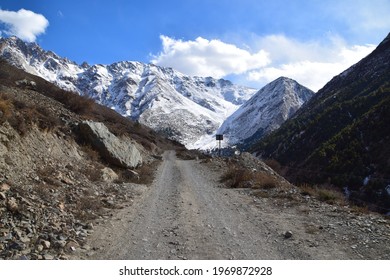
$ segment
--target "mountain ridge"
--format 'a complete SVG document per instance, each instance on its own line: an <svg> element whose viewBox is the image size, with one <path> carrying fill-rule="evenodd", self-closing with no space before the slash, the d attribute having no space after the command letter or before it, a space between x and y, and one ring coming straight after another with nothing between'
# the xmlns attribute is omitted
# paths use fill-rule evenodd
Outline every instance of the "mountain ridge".
<svg viewBox="0 0 390 280"><path fill-rule="evenodd" d="M263 139L252 147L252 151L264 158L271 158L277 160L284 168L288 179L296 183L330 184L344 191L347 197L359 204L366 204L373 209L382 212L390 211L390 194L388 189L390 169L390 151L387 144L390 140L390 133L388 124L390 120L388 109L390 105L390 33L373 52L363 59L328 82L316 95L297 111L294 117L283 124L279 129Z"/></svg>
<svg viewBox="0 0 390 280"><path fill-rule="evenodd" d="M257 92L236 111L224 121L218 131L221 134L225 134L230 144L236 144L246 142L245 140L254 136L258 140L265 135L278 128L282 123L288 119L307 101L314 96L314 92L301 85L292 79L284 77L280 77L265 86Z"/></svg>
<svg viewBox="0 0 390 280"><path fill-rule="evenodd" d="M100 64L90 65L86 62L79 65L66 58L62 58L51 51L45 51L35 43L26 43L16 37L0 38L0 56L12 64L28 72L39 76L67 90L91 97L97 102L116 111L124 116L148 126L169 138L178 141L191 149L211 149L216 148L215 135L218 130L226 130L226 119L238 110L249 99L256 93L255 89L237 85L227 80L208 77L187 76L173 69L134 61L121 61L106 65ZM274 85L279 83L283 84L283 78L270 83L278 89L265 86L265 90L260 91L258 99L263 100L258 105L265 108L257 108L262 115L267 115L268 120L256 125L252 122L235 124L235 127L248 127L247 131L254 130L259 137L277 128L297 110L310 96L305 96L303 102L295 90L300 90L299 86L292 86L293 90L289 90L290 98L283 97L287 87ZM232 138L232 134L242 134L240 132L227 133L227 139ZM271 90L273 95L267 99L267 89ZM245 137L255 136L246 132ZM257 133L264 128L264 133ZM264 112L269 109L273 112ZM236 141L230 141L229 145ZM280 102L278 107L276 102Z"/></svg>
<svg viewBox="0 0 390 280"><path fill-rule="evenodd" d="M190 146L201 136L215 131L226 117L236 110L239 105L250 97L255 90L247 87L235 85L229 81L220 79L187 76L171 68L166 68L154 65L131 61L122 61L107 65L100 64L92 65L85 63L81 65L61 57L50 51L45 51L34 43L26 43L15 37L0 39L0 55L12 64L32 74L40 76L64 89L89 96L101 104L114 109L121 114L136 120L160 132L165 132L167 136ZM190 123L183 123L179 118L174 116L185 113ZM168 104L164 101L176 101ZM149 120L152 115L154 120Z"/></svg>

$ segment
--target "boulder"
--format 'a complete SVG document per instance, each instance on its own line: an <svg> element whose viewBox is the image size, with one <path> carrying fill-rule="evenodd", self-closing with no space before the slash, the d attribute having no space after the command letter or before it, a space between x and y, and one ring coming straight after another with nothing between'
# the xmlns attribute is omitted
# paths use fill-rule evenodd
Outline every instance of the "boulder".
<svg viewBox="0 0 390 280"><path fill-rule="evenodd" d="M106 161L112 164L120 167L129 168L134 168L142 164L142 158L140 152L134 144L130 140L126 141L120 139L110 132L106 126L102 123L98 122L84 121L79 124L79 131L82 137L92 145Z"/></svg>

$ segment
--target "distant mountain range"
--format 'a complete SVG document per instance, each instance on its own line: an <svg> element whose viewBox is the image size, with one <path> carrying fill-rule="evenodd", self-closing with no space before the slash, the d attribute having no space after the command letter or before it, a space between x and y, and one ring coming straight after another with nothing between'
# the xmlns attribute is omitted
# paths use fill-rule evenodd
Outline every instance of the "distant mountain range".
<svg viewBox="0 0 390 280"><path fill-rule="evenodd" d="M294 116L283 124L280 128L253 145L251 151L263 158L272 158L279 162L288 179L296 183L326 184L341 188L349 198L359 204L368 204L371 208L383 212L390 212L390 33L384 40L372 53L353 66L334 78L321 89L316 95L301 107Z"/></svg>
<svg viewBox="0 0 390 280"><path fill-rule="evenodd" d="M0 39L0 56L15 66L54 83L64 89L89 96L101 104L114 109L121 114L148 126L170 138L178 141L184 144L189 148L207 149L215 146L215 133L224 122L220 130L226 133L230 144L242 141L247 137L253 136L252 131L256 135L261 136L278 127L312 95L311 91L304 90L295 82L282 78L277 80L267 87L256 94L249 104L245 102L255 94L256 90L251 88L236 85L227 80L208 77L195 77L187 76L173 69L137 62L125 61L114 63L110 65L90 65L86 63L79 65L50 51L46 51L34 43L26 43L15 37ZM261 106L252 112L258 112L260 117L254 118L250 115L247 123L244 116L255 106ZM239 112L235 111L244 103L246 104ZM244 128L244 132L236 129L238 127Z"/></svg>

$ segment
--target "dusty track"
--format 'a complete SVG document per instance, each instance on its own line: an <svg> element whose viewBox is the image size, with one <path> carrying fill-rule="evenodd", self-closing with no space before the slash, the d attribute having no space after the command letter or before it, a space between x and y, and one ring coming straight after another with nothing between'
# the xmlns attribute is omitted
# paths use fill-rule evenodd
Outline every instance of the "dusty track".
<svg viewBox="0 0 390 280"><path fill-rule="evenodd" d="M178 160L172 150L164 154L164 159L157 172L156 181L135 200L134 204L119 211L107 222L97 227L90 239L90 246L93 250L85 252L76 258L105 259L343 259L360 258L351 249L349 243L341 245L333 237L332 229L315 236L304 231L304 225L308 220L323 223L330 222L324 214L312 217L306 217L296 209L284 211L269 204L255 204L252 197L237 190L218 187L218 175L197 161L188 161ZM289 239L283 238L283 231L293 229L294 237ZM335 219L333 214L329 219ZM301 238L294 238L297 234Z"/></svg>

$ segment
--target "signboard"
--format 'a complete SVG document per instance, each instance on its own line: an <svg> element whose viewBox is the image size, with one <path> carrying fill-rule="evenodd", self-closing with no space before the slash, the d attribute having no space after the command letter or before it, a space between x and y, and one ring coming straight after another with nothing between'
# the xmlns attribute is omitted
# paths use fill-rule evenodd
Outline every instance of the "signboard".
<svg viewBox="0 0 390 280"><path fill-rule="evenodd" d="M222 141L223 139L223 135L219 134L216 135L216 140L218 141Z"/></svg>

